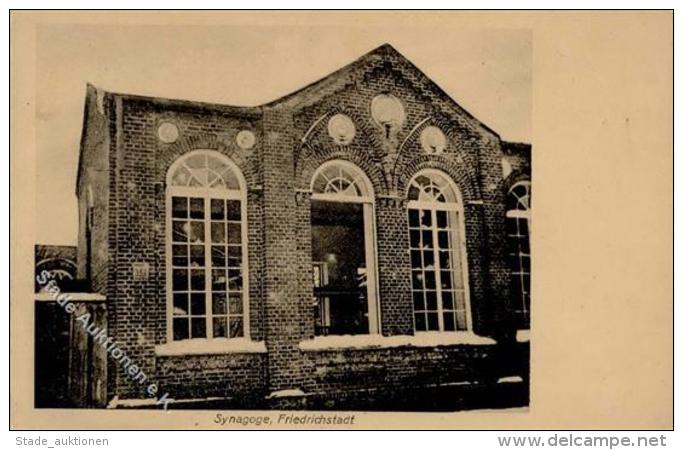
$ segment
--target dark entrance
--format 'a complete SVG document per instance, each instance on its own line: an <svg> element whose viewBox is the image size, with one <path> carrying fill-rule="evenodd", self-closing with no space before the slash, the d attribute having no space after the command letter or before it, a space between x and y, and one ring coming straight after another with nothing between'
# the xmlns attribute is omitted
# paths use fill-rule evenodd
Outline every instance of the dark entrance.
<svg viewBox="0 0 683 450"><path fill-rule="evenodd" d="M316 320L316 335L368 334L367 272L365 256L364 220L363 205L359 203L330 202L314 200L311 205L312 254L314 277L314 312Z"/></svg>

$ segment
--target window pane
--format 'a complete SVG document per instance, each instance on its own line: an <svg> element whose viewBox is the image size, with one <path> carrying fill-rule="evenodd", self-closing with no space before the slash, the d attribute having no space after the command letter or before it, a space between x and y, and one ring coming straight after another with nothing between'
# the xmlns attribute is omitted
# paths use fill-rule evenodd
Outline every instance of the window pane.
<svg viewBox="0 0 683 450"><path fill-rule="evenodd" d="M439 253L439 262L441 269L451 269L450 252L446 251L442 251L440 252Z"/></svg>
<svg viewBox="0 0 683 450"><path fill-rule="evenodd" d="M225 243L225 222L211 222L211 243Z"/></svg>
<svg viewBox="0 0 683 450"><path fill-rule="evenodd" d="M171 184L175 185L186 186L190 178L190 172L184 167L179 167L174 174Z"/></svg>
<svg viewBox="0 0 683 450"><path fill-rule="evenodd" d="M190 262L192 267L203 267L205 264L205 253L204 255L205 250L204 246L192 245L190 248Z"/></svg>
<svg viewBox="0 0 683 450"><path fill-rule="evenodd" d="M418 200L420 196L420 192L419 188L413 185L411 185L410 189L409 187L408 198L411 200Z"/></svg>
<svg viewBox="0 0 683 450"><path fill-rule="evenodd" d="M241 209L239 200L227 200L227 220L237 221L241 221Z"/></svg>
<svg viewBox="0 0 683 450"><path fill-rule="evenodd" d="M435 273L436 272L427 270L424 272L425 276L425 287L428 289L435 289L436 287Z"/></svg>
<svg viewBox="0 0 683 450"><path fill-rule="evenodd" d="M421 210L420 213L420 221L421 227L426 228L427 228L431 227L432 223L432 215L431 210Z"/></svg>
<svg viewBox="0 0 683 450"><path fill-rule="evenodd" d="M421 252L418 250L412 250L411 253L411 264L412 268L421 268L422 266L421 256Z"/></svg>
<svg viewBox="0 0 683 450"><path fill-rule="evenodd" d="M173 305L174 303L173 314L175 315L179 315L181 316L188 315L188 295L184 293L177 293L173 295Z"/></svg>
<svg viewBox="0 0 683 450"><path fill-rule="evenodd" d="M448 214L446 211L442 211L438 210L440 211L436 211L437 223L437 228L442 229L444 229L448 227Z"/></svg>
<svg viewBox="0 0 683 450"><path fill-rule="evenodd" d="M173 340L183 340L189 338L189 331L188 322L189 322L187 318L173 318Z"/></svg>
<svg viewBox="0 0 683 450"><path fill-rule="evenodd" d="M422 247L425 248L430 248L430 249L434 247L433 242L432 230L425 230L423 231L422 232Z"/></svg>
<svg viewBox="0 0 683 450"><path fill-rule="evenodd" d="M440 275L441 279L441 285L442 289L451 289L452 287L451 272L449 271L441 271Z"/></svg>
<svg viewBox="0 0 683 450"><path fill-rule="evenodd" d="M425 313L416 313L415 316L415 325L416 331L425 331L427 330L426 325Z"/></svg>
<svg viewBox="0 0 683 450"><path fill-rule="evenodd" d="M221 199L211 199L211 220L225 220L225 201Z"/></svg>
<svg viewBox="0 0 683 450"><path fill-rule="evenodd" d="M203 291L205 288L205 274L204 270L191 270L191 286L192 290L197 291Z"/></svg>
<svg viewBox="0 0 683 450"><path fill-rule="evenodd" d="M213 314L220 315L227 314L226 296L225 292L214 292L213 295L213 302L212 300L213 305L212 310Z"/></svg>
<svg viewBox="0 0 683 450"><path fill-rule="evenodd" d="M204 219L204 199L200 198L190 198L190 217L197 219Z"/></svg>
<svg viewBox="0 0 683 450"><path fill-rule="evenodd" d="M411 230L410 233L410 243L411 247L415 248L419 248L420 246L420 231L418 230Z"/></svg>
<svg viewBox="0 0 683 450"><path fill-rule="evenodd" d="M188 266L188 251L186 245L172 245L172 264L175 266Z"/></svg>
<svg viewBox="0 0 683 450"><path fill-rule="evenodd" d="M438 320L438 313L434 312L433 313L429 312L431 313L427 313L427 329L430 331L439 329Z"/></svg>
<svg viewBox="0 0 683 450"><path fill-rule="evenodd" d="M427 310L433 311L437 310L437 299L436 292L434 291L426 291L426 306Z"/></svg>
<svg viewBox="0 0 683 450"><path fill-rule="evenodd" d="M204 293L191 293L191 300L190 311L191 315L205 315L206 310L205 295Z"/></svg>
<svg viewBox="0 0 683 450"><path fill-rule="evenodd" d="M242 246L234 246L230 245L232 246L228 246L228 265L231 267L241 267L242 259Z"/></svg>
<svg viewBox="0 0 683 450"><path fill-rule="evenodd" d="M222 269L212 269L212 289L215 293L220 291L225 292L226 290L226 271Z"/></svg>
<svg viewBox="0 0 683 450"><path fill-rule="evenodd" d="M418 227L419 225L419 214L418 210L414 209L409 209L408 213L409 217L409 226L412 227Z"/></svg>
<svg viewBox="0 0 683 450"><path fill-rule="evenodd" d="M448 231L439 231L438 234L438 243L440 248L442 249L446 249L450 248L449 239L449 235Z"/></svg>
<svg viewBox="0 0 683 450"><path fill-rule="evenodd" d="M454 315L452 311L444 311L443 316L444 327L444 331L455 331L455 322Z"/></svg>
<svg viewBox="0 0 683 450"><path fill-rule="evenodd" d="M417 311L423 311L425 308L424 296L423 291L415 291L414 293L413 291L413 296L414 310Z"/></svg>
<svg viewBox="0 0 683 450"><path fill-rule="evenodd" d="M413 271L412 274L412 285L414 290L420 290L424 288L423 279L424 281L424 276L422 272L420 271Z"/></svg>
<svg viewBox="0 0 683 450"><path fill-rule="evenodd" d="M243 325L241 317L230 317L229 321L230 331L230 338L237 337L243 337Z"/></svg>
<svg viewBox="0 0 683 450"><path fill-rule="evenodd" d="M227 330L227 318L225 317L213 318L213 331L214 337L228 337Z"/></svg>
<svg viewBox="0 0 683 450"><path fill-rule="evenodd" d="M232 314L242 314L243 310L243 303L242 294L239 292L231 292L229 295L229 312L232 316Z"/></svg>
<svg viewBox="0 0 683 450"><path fill-rule="evenodd" d="M206 167L206 162L207 156L204 154L194 154L185 158L185 162L188 167L192 169L201 169Z"/></svg>
<svg viewBox="0 0 683 450"><path fill-rule="evenodd" d="M172 197L172 217L176 218L186 218L188 213L188 202L187 198L181 197Z"/></svg>
<svg viewBox="0 0 683 450"><path fill-rule="evenodd" d="M172 286L174 291L180 291L188 289L188 279L187 270L183 269L173 269L173 275Z"/></svg>
<svg viewBox="0 0 683 450"><path fill-rule="evenodd" d="M192 338L206 338L206 317L202 317L198 318L191 318L191 328L192 326L191 332Z"/></svg>
<svg viewBox="0 0 683 450"><path fill-rule="evenodd" d="M443 291L442 293L442 297L443 309L450 310L454 309L453 308L453 293L450 291Z"/></svg>
<svg viewBox="0 0 683 450"><path fill-rule="evenodd" d="M172 230L173 228L173 242L187 242L188 238L189 226L188 222L184 221L173 221Z"/></svg>
<svg viewBox="0 0 683 450"><path fill-rule="evenodd" d="M212 265L215 267L224 267L226 263L225 252L225 246L217 246L213 245L211 250L212 254Z"/></svg>
<svg viewBox="0 0 683 450"><path fill-rule="evenodd" d="M241 270L228 270L228 281L230 290L242 290L242 279Z"/></svg>
<svg viewBox="0 0 683 450"><path fill-rule="evenodd" d="M237 244L241 243L241 223L234 223L230 222L228 225L228 243L233 244Z"/></svg>
<svg viewBox="0 0 683 450"><path fill-rule="evenodd" d="M424 262L424 268L433 269L434 267L434 251L432 250L428 250L423 252Z"/></svg>
<svg viewBox="0 0 683 450"><path fill-rule="evenodd" d="M190 234L189 238L191 243L201 244L204 243L204 222L193 221L190 225Z"/></svg>

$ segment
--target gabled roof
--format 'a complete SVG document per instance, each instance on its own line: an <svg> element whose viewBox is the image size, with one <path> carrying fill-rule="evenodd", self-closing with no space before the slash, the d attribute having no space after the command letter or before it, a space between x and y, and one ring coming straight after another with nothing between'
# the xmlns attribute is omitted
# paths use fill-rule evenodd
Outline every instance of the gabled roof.
<svg viewBox="0 0 683 450"><path fill-rule="evenodd" d="M457 113L471 124L482 128L499 138L499 134L479 120L460 105L437 84L402 54L389 44L385 43L338 70L300 89L264 105L262 107L276 107L282 105L293 106L331 88L349 78L353 74L383 61L388 57L395 61L397 66L412 73L421 80L425 88L431 91L437 97L447 102L454 112Z"/></svg>

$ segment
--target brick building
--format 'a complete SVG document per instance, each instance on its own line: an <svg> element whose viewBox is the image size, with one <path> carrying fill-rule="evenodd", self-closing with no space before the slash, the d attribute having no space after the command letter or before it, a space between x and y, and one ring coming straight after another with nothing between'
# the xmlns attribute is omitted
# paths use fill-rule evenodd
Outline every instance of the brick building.
<svg viewBox="0 0 683 450"><path fill-rule="evenodd" d="M516 374L527 380L529 307L530 145L507 142L463 109L424 74L389 45L384 45L327 77L262 107L240 107L110 93L88 85L77 182L79 208L78 275L106 298L108 333L146 375L174 398L232 397L257 404L260 399L341 397L382 390L497 379ZM148 397L145 386L112 361L107 374L108 397L123 401Z"/></svg>

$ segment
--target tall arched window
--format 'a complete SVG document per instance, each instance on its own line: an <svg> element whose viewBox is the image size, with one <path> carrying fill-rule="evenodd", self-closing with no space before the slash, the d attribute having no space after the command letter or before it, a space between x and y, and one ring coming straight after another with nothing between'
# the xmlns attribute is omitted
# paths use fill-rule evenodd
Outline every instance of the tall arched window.
<svg viewBox="0 0 683 450"><path fill-rule="evenodd" d="M246 229L246 184L237 166L226 157L215 151L207 150L197 150L185 155L173 163L167 174L166 206L167 212L167 285L168 307L168 341L174 340L248 337L248 321Z"/></svg>
<svg viewBox="0 0 683 450"><path fill-rule="evenodd" d="M408 217L409 223L412 290L414 309L414 324L416 332L437 331L471 331L471 320L467 274L467 262L465 244L463 206L460 194L456 186L450 178L438 170L428 169L420 172L409 182L408 193Z"/></svg>
<svg viewBox="0 0 683 450"><path fill-rule="evenodd" d="M531 225L531 184L525 181L514 184L508 193L506 205L506 230L509 248L509 258L512 275L512 289L513 309L518 328L528 328L530 320L530 246L529 242Z"/></svg>
<svg viewBox="0 0 683 450"><path fill-rule="evenodd" d="M314 174L311 185L311 219L315 330L316 335L374 334L379 332L379 322L376 289L376 273L374 217L374 194L370 181L358 167L347 161L335 160L324 163Z"/></svg>

